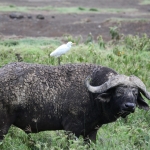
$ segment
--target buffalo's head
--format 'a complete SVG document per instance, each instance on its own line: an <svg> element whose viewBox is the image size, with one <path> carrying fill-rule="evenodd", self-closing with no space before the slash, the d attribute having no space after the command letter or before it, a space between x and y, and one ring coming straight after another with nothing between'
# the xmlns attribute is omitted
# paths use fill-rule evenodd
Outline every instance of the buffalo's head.
<svg viewBox="0 0 150 150"><path fill-rule="evenodd" d="M148 92L147 91L145 86L143 82L137 77L132 75L132 76L119 75L117 74L108 79L106 82L98 86L94 86L90 85L91 77L88 77L86 80L86 86L89 91L94 95L94 99L98 99L101 102L108 103L104 106L107 106L107 110L111 113L112 113L115 118L121 117L125 118L128 114L133 113L137 105L140 108L147 110L149 109L149 107L142 97L142 95L146 97L146 98L150 100L150 93Z"/></svg>

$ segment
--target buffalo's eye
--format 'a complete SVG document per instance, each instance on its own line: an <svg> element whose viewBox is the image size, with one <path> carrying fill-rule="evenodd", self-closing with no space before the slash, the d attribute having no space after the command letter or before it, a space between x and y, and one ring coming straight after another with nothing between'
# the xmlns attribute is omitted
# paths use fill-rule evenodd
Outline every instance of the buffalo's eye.
<svg viewBox="0 0 150 150"><path fill-rule="evenodd" d="M120 88L116 90L116 96L118 97L123 95L124 94L124 90L121 88Z"/></svg>
<svg viewBox="0 0 150 150"><path fill-rule="evenodd" d="M132 92L136 97L138 94L138 90L135 88L134 89L133 87Z"/></svg>

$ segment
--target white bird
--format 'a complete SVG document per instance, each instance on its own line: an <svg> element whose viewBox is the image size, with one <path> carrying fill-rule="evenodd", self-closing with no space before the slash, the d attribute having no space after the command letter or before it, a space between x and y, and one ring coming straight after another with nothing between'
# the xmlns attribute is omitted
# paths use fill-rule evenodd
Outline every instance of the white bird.
<svg viewBox="0 0 150 150"><path fill-rule="evenodd" d="M60 56L64 54L70 50L72 45L76 43L69 42L66 44L64 44L60 46L50 54L50 56L58 58L58 63L60 66Z"/></svg>

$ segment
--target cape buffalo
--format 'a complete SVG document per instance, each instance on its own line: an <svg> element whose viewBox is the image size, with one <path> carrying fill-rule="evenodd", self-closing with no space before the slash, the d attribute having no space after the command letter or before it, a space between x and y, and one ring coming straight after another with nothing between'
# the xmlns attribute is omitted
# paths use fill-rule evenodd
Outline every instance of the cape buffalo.
<svg viewBox="0 0 150 150"><path fill-rule="evenodd" d="M96 139L97 128L105 124L115 121L120 117L125 117L129 114L134 112L136 106L143 109L148 110L149 107L142 97L141 94L150 100L150 93L146 91L146 88L142 81L136 76L129 76L121 75L109 68L92 64L69 64L58 66L50 66L46 65L22 63L12 63L0 68L0 139L2 140L4 135L7 134L8 130L12 124L28 132L25 128L29 127L34 132L49 130L61 130L72 131L78 138L81 134L84 138L88 137L92 140Z"/></svg>

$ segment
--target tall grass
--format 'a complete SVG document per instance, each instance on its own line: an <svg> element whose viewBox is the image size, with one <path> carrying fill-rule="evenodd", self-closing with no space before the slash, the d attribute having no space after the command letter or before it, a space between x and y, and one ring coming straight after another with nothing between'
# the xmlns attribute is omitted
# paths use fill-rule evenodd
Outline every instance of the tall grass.
<svg viewBox="0 0 150 150"><path fill-rule="evenodd" d="M90 146L85 144L81 136L78 140L72 133L69 140L67 138L63 131L56 132L52 131L40 132L41 133L32 134L32 133L28 135L23 131L13 126L10 129L4 140L2 145L0 145L0 149L5 150L21 150L19 149L28 150L94 150L92 149L101 150L149 150L150 144L150 132L149 128L150 124L150 112L148 111L146 112L142 110L136 109L136 113L129 115L127 122L122 119L110 124L104 125L99 130L97 137L97 144L92 143ZM93 63L113 68L121 74L129 75L133 74L139 77L145 83L148 90L150 91L150 39L145 35L141 36L143 37L129 35L125 37L118 41L111 41L107 43L103 41L102 36L98 41L85 44L78 40L78 44L72 48L70 52L62 56L61 61L62 64L71 63ZM6 40L0 41L0 67L8 63L18 61L17 55L22 58L24 62L45 64L52 65L57 65L57 59L50 57L49 54L62 43L61 41L52 39L44 38L25 38L27 39L10 40ZM70 36L68 40L74 40Z"/></svg>

